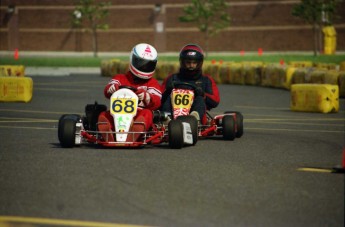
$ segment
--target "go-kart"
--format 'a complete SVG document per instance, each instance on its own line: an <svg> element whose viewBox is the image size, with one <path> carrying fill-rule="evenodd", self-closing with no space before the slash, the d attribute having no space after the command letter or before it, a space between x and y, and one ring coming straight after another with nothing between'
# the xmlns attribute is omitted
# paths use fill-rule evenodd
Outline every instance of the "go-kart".
<svg viewBox="0 0 345 227"><path fill-rule="evenodd" d="M236 111L226 111L222 114L216 115L212 117L210 113L207 111L205 116L200 120L200 124L195 125L191 124L192 128L197 126L197 137L209 137L218 135L222 135L224 140L233 140L236 138L240 138L243 134L243 116L240 112ZM173 82L173 88L171 94L172 114L172 119L180 119L189 115L194 98L195 93L196 85L184 82Z"/></svg>
<svg viewBox="0 0 345 227"><path fill-rule="evenodd" d="M128 86L120 86L120 89L113 93L110 99L110 112L114 120L115 131L99 131L98 126L103 123L98 121L98 117L100 113L107 110L107 106L102 104L95 103L86 105L85 110L85 116L81 116L77 114L65 114L60 117L58 125L58 138L62 147L69 148L83 144L97 144L104 147L141 147L151 143L153 145L167 142L171 148L179 149L186 145L196 145L195 135L197 138L197 131L193 131L191 124L195 123L193 116L185 116L175 120L171 120L167 125L163 123L168 119L168 115L163 112L157 111L153 111L153 126L149 128L145 128L144 122L137 122L133 120L136 115L138 107L138 97L135 93L135 88ZM144 125L144 131L132 131L132 126L136 124L140 124ZM109 140L110 133L114 137L114 141Z"/></svg>

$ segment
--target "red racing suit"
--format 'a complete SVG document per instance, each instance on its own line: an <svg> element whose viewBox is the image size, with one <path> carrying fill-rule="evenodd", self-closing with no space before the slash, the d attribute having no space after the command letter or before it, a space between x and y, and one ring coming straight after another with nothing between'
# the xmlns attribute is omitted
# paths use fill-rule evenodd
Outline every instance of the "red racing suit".
<svg viewBox="0 0 345 227"><path fill-rule="evenodd" d="M125 74L118 74L112 77L112 78L104 88L104 93L105 97L109 99L113 93L108 93L109 88L114 84L117 88L120 86L130 86L135 88L139 90L145 90L149 94L150 98L149 104L143 101L139 101L138 107L137 114L134 118L134 122L136 121L140 122L144 122L146 131L152 127L153 121L153 115L152 111L157 109L160 107L162 94L161 91L161 87L159 83L155 78L151 78L147 80L139 78L135 76L129 71ZM111 116L110 111L105 111L100 114L99 120L105 121L105 118L111 125L111 130L113 131L115 130L114 126L113 117ZM131 131L136 131L132 126Z"/></svg>

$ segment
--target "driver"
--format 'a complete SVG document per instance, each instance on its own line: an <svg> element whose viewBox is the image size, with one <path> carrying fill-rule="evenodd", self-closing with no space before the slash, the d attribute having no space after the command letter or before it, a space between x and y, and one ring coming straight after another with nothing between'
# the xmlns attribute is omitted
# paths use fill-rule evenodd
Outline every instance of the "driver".
<svg viewBox="0 0 345 227"><path fill-rule="evenodd" d="M172 114L171 95L172 90L175 82L181 82L189 84L194 85L195 88L194 93L194 100L189 114L195 116L199 121L201 120L204 124L206 121L206 111L211 109L217 107L220 101L219 92L215 82L211 76L202 74L202 68L204 57L204 53L201 47L195 44L188 44L182 48L179 55L180 67L179 72L168 76L162 83L162 89L163 93L162 98L162 103L161 110ZM179 85L178 89L179 88L192 89L188 86Z"/></svg>
<svg viewBox="0 0 345 227"><path fill-rule="evenodd" d="M130 131L141 132L150 129L153 123L153 115L152 110L155 110L159 108L161 103L161 87L157 80L153 77L157 62L157 50L152 46L145 43L140 43L133 48L130 54L129 65L129 69L126 74L118 74L112 77L112 78L104 88L104 96L109 99L114 92L118 90L122 86L130 86L137 90L134 92L138 95L139 101L137 112L137 114L134 118L134 122L142 122L145 124L134 124L130 130ZM98 126L99 131L115 131L113 120L113 118L108 110L100 114L98 120L99 124L101 122ZM108 134L108 139L109 143L115 140L113 134ZM130 133L127 138L127 141L133 141L133 137ZM134 134L134 141L136 141L141 134ZM103 139L107 138L104 134Z"/></svg>

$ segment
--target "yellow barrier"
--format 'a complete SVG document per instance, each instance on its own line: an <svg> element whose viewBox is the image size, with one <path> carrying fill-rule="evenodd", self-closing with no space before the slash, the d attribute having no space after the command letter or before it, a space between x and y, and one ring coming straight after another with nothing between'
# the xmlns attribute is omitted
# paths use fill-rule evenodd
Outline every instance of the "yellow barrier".
<svg viewBox="0 0 345 227"><path fill-rule="evenodd" d="M310 76L314 69L315 68L297 68L294 72L292 76L292 80L291 81L292 84L296 84L309 83L310 81Z"/></svg>
<svg viewBox="0 0 345 227"><path fill-rule="evenodd" d="M287 64L290 66L292 66L298 68L311 67L313 66L313 62L309 61L291 61Z"/></svg>
<svg viewBox="0 0 345 227"><path fill-rule="evenodd" d="M109 66L110 68L110 63L109 61L105 61L105 60L101 62L101 75L104 76L108 77L112 76L110 74Z"/></svg>
<svg viewBox="0 0 345 227"><path fill-rule="evenodd" d="M290 78L287 77L287 74L286 67L279 64L270 64L265 66L263 70L261 82L261 86L268 87L282 88L289 89L291 82L290 83Z"/></svg>
<svg viewBox="0 0 345 227"><path fill-rule="evenodd" d="M242 73L244 77L245 83L245 84L250 85L259 85L261 81L263 64L262 62L242 62L243 67L242 68Z"/></svg>
<svg viewBox="0 0 345 227"><path fill-rule="evenodd" d="M314 63L314 65L317 69L330 70L337 70L339 66L337 64L331 63Z"/></svg>
<svg viewBox="0 0 345 227"><path fill-rule="evenodd" d="M324 84L326 72L328 71L324 70L320 70L316 69L310 73L309 83L310 81L310 83L319 84Z"/></svg>
<svg viewBox="0 0 345 227"><path fill-rule="evenodd" d="M118 59L114 59L110 60L108 68L109 75L112 77L113 76L120 73L120 65L122 61Z"/></svg>
<svg viewBox="0 0 345 227"><path fill-rule="evenodd" d="M335 112L339 112L339 89L337 85L319 84L295 84L291 86L291 99L290 106L291 110L295 111L314 112L328 113Z"/></svg>
<svg viewBox="0 0 345 227"><path fill-rule="evenodd" d="M0 101L7 102L13 102L18 101L27 102L31 101L32 97L33 89L33 82L31 78L29 77L0 77Z"/></svg>
<svg viewBox="0 0 345 227"><path fill-rule="evenodd" d="M233 84L237 84L244 85L245 83L245 77L243 75L242 70L242 66L244 66L240 63L231 63L230 65L229 63L230 71L230 83Z"/></svg>
<svg viewBox="0 0 345 227"><path fill-rule="evenodd" d="M168 76L179 71L179 63L177 62L158 62L155 72L155 73L154 77L159 80L163 80L164 79Z"/></svg>
<svg viewBox="0 0 345 227"><path fill-rule="evenodd" d="M21 77L25 76L25 67L22 65L0 65L0 77Z"/></svg>
<svg viewBox="0 0 345 227"><path fill-rule="evenodd" d="M288 66L286 69L286 78L284 84L283 82L283 87L286 89L290 90L291 88L292 81L293 75L296 70L296 68L294 67Z"/></svg>
<svg viewBox="0 0 345 227"><path fill-rule="evenodd" d="M230 75L231 77L230 68L229 64L222 64L219 69L219 75L221 83L226 84L230 84L231 82Z"/></svg>
<svg viewBox="0 0 345 227"><path fill-rule="evenodd" d="M336 50L336 36L337 34L335 29L334 26L325 26L322 30L324 34L324 54L329 55L334 54Z"/></svg>
<svg viewBox="0 0 345 227"><path fill-rule="evenodd" d="M101 62L101 75L107 77L111 77L117 74L122 73L126 73L128 69L128 64L127 62L123 62L119 59L112 59L108 60L105 60Z"/></svg>
<svg viewBox="0 0 345 227"><path fill-rule="evenodd" d="M203 65L203 73L207 75L209 75L213 78L216 83L220 83L221 81L220 76L219 72L220 74L220 65L218 64L214 64L206 62Z"/></svg>
<svg viewBox="0 0 345 227"><path fill-rule="evenodd" d="M339 73L340 75L339 71L335 70L330 70L326 71L324 80L324 84L328 84L339 85Z"/></svg>
<svg viewBox="0 0 345 227"><path fill-rule="evenodd" d="M339 86L339 93L340 97L345 97L345 71L332 70L335 68L339 67L334 64L314 63L317 68L308 66L312 66L313 62L292 62L288 65L272 64L265 65L263 62L227 62L217 63L205 62L203 72L212 76L217 83L229 84L252 85L289 89L291 89L291 84L303 84L307 83L314 84L331 84ZM101 68L102 76L112 76L119 73L125 73L128 69L128 62L117 59L102 61ZM179 64L176 60L175 62L158 62L158 63L154 77L157 79L162 80L172 73L177 73L179 70ZM339 68L345 70L345 62L342 62ZM303 67L293 67L295 66L305 66Z"/></svg>
<svg viewBox="0 0 345 227"><path fill-rule="evenodd" d="M345 61L342 61L340 64L339 70L341 71L345 71Z"/></svg>
<svg viewBox="0 0 345 227"><path fill-rule="evenodd" d="M312 83L317 84L338 84L339 71L335 70L329 70L313 68L297 68L293 73L291 83L294 84Z"/></svg>

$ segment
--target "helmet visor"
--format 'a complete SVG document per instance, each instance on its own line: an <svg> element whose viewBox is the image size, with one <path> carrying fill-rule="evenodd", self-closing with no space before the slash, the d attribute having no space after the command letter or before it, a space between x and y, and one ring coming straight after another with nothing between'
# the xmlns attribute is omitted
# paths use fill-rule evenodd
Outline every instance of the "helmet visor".
<svg viewBox="0 0 345 227"><path fill-rule="evenodd" d="M149 73L154 71L156 67L157 61L158 60L149 60L140 58L135 55L133 55L132 58L132 65L138 70L142 72Z"/></svg>

